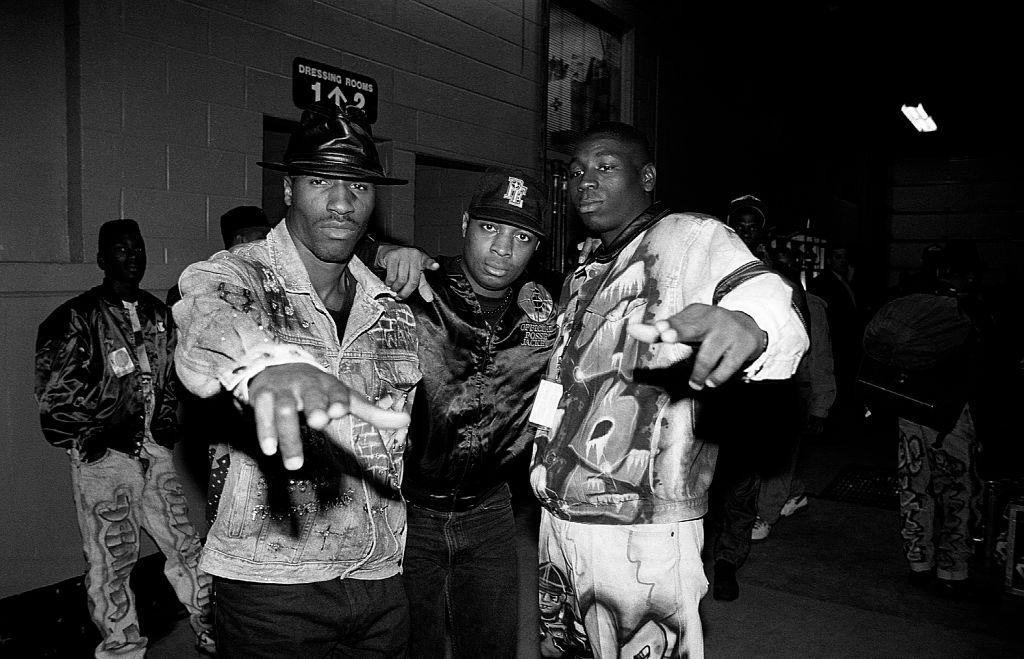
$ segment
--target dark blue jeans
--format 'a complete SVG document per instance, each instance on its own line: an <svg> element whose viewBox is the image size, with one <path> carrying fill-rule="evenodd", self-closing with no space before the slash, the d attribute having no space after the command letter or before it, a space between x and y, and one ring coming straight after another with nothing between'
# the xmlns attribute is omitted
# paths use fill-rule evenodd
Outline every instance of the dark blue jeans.
<svg viewBox="0 0 1024 659"><path fill-rule="evenodd" d="M383 659L406 658L409 624L408 605L400 577L396 575L387 579L375 580L338 579L306 584L269 584L237 581L215 578L217 652L220 659L257 659L349 657Z"/></svg>
<svg viewBox="0 0 1024 659"><path fill-rule="evenodd" d="M508 487L502 487L473 508L463 512L442 512L408 504L408 532L403 577L410 605L411 628L410 641L410 656L420 659L443 658L445 654L445 636L448 631L454 658L514 657L517 642L518 596L518 573L514 521Z"/></svg>

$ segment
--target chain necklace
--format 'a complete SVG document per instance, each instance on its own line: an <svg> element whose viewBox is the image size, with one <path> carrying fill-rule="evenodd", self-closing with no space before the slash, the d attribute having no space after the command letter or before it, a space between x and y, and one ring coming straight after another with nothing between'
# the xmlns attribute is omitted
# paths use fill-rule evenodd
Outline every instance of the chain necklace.
<svg viewBox="0 0 1024 659"><path fill-rule="evenodd" d="M504 296L500 304L489 310L485 310L481 308L485 321L490 325L496 324L503 316L511 303L513 295L513 289L511 286Z"/></svg>

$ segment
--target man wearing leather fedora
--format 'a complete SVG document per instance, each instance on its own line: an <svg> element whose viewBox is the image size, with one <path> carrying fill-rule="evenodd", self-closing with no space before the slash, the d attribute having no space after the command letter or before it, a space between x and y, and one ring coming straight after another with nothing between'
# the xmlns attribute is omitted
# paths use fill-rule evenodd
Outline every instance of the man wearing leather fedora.
<svg viewBox="0 0 1024 659"><path fill-rule="evenodd" d="M236 247L187 268L180 279L183 300L173 308L181 330L175 365L182 382L200 397L228 390L247 413L246 421L216 449L211 492L217 511L201 560L202 568L214 576L219 653L225 657L350 656L396 657L405 655L410 615L399 575L405 542L405 505L399 492L409 413L420 373L414 317L353 253L374 208L376 186L406 183L385 175L367 125L358 110L318 105L305 111L281 162L262 162L261 166L284 171L285 218L263 240Z"/></svg>

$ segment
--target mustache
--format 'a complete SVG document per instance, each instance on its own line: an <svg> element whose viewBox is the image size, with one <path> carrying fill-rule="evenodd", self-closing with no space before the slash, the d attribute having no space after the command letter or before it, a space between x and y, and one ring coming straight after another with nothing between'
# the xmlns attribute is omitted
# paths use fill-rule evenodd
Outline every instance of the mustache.
<svg viewBox="0 0 1024 659"><path fill-rule="evenodd" d="M316 224L323 226L327 226L335 228L362 228L367 223L358 221L345 216L327 216L318 219Z"/></svg>

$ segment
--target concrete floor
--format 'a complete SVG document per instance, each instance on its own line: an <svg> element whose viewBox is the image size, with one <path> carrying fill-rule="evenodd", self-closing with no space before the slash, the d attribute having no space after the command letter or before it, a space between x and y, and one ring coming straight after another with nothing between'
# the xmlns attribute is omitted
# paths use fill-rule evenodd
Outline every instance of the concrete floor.
<svg viewBox="0 0 1024 659"><path fill-rule="evenodd" d="M951 601L909 584L900 554L897 511L812 497L809 508L778 523L767 541L754 545L747 563L739 572L740 598L733 602L718 602L708 595L701 604L707 657L1024 657L1024 597L1002 594L1000 567L986 571L979 566L972 577L973 593L967 601ZM858 464L895 469L896 441L877 429L840 431L805 449L802 468L809 494L821 493L848 465ZM180 621L171 634L153 643L148 656L154 659L177 659L196 656L186 621Z"/></svg>

